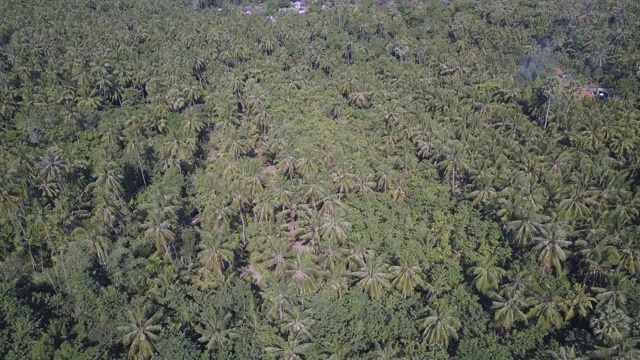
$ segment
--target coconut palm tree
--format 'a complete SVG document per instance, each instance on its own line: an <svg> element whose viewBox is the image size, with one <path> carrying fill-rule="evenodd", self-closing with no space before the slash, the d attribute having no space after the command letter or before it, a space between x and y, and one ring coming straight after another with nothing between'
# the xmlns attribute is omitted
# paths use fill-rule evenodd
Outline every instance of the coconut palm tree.
<svg viewBox="0 0 640 360"><path fill-rule="evenodd" d="M623 310L615 307L608 306L598 310L590 320L590 325L594 334L599 340L616 343L622 341L629 333L632 320Z"/></svg>
<svg viewBox="0 0 640 360"><path fill-rule="evenodd" d="M327 360L344 360L351 359L350 353L354 350L354 346L350 342L336 341L334 342L329 342L321 344L322 350L323 355L327 356Z"/></svg>
<svg viewBox="0 0 640 360"><path fill-rule="evenodd" d="M464 158L464 150L462 144L458 142L454 142L449 145L444 145L442 159L437 162L436 165L440 170L443 170L445 176L451 179L452 191L457 188L457 179L460 175L461 171L468 168L467 162Z"/></svg>
<svg viewBox="0 0 640 360"><path fill-rule="evenodd" d="M627 288L631 283L631 276L618 272L609 274L607 277L607 285L604 287L594 287L593 291L597 293L596 298L598 302L596 308L598 309L607 306L611 306L625 309L627 299L626 294Z"/></svg>
<svg viewBox="0 0 640 360"><path fill-rule="evenodd" d="M562 346L556 350L548 350L545 352L552 357L552 360L587 360L587 358L583 357L577 355L574 346L569 347L567 346Z"/></svg>
<svg viewBox="0 0 640 360"><path fill-rule="evenodd" d="M130 346L128 354L128 359L142 359L146 360L152 358L155 354L155 344L159 339L162 326L158 324L162 316L162 312L158 311L152 316L147 319L146 309L142 308L135 308L128 312L129 322L127 325L119 326L118 330L127 333L120 339L124 344Z"/></svg>
<svg viewBox="0 0 640 360"><path fill-rule="evenodd" d="M337 186L338 194L346 194L352 192L355 188L356 184L353 180L353 174L351 174L342 169L338 169L331 175L333 183Z"/></svg>
<svg viewBox="0 0 640 360"><path fill-rule="evenodd" d="M288 281L291 286L301 297L303 303L305 295L314 293L317 289L317 281L319 274L314 265L310 260L301 256L299 256L285 264L285 274L288 278Z"/></svg>
<svg viewBox="0 0 640 360"><path fill-rule="evenodd" d="M145 138L138 132L134 132L126 133L125 131L125 136L121 139L125 144L125 152L130 155L135 157L144 184L147 185L146 178L144 174L145 166L144 168L143 156L147 149L147 142Z"/></svg>
<svg viewBox="0 0 640 360"><path fill-rule="evenodd" d="M391 284L394 288L402 293L406 297L414 294L415 290L418 288L429 290L430 286L426 282L423 277L423 273L421 267L416 265L417 266L402 265L404 266L392 266L388 269L393 279Z"/></svg>
<svg viewBox="0 0 640 360"><path fill-rule="evenodd" d="M278 202L274 199L272 194L265 190L264 192L256 196L253 201L253 205L252 212L254 217L254 221L263 224L267 223L271 223L275 217L275 210Z"/></svg>
<svg viewBox="0 0 640 360"><path fill-rule="evenodd" d="M499 293L491 293L491 297L493 298L492 307L495 311L494 317L497 326L501 327L509 331L517 322L527 322L527 317L523 311L523 310L527 305L525 301L517 291L512 288L506 288Z"/></svg>
<svg viewBox="0 0 640 360"><path fill-rule="evenodd" d="M282 153L276 160L276 168L278 172L292 179L296 172L296 161L292 154L288 153Z"/></svg>
<svg viewBox="0 0 640 360"><path fill-rule="evenodd" d="M507 223L507 227L514 232L515 241L518 245L525 246L529 245L533 239L534 235L540 233L543 229L544 223L549 222L549 217L539 213L536 209L528 206L523 209L516 211L513 216L514 220Z"/></svg>
<svg viewBox="0 0 640 360"><path fill-rule="evenodd" d="M567 258L567 247L573 243L567 240L567 229L557 224L552 224L551 226L542 230L541 235L533 238L533 240L537 245L534 247L539 250L538 260L542 264L545 271L549 271L555 268L558 275L562 275L562 264Z"/></svg>
<svg viewBox="0 0 640 360"><path fill-rule="evenodd" d="M297 308L293 308L289 311L285 312L284 320L279 325L280 329L285 333L287 333L290 338L304 337L308 339L313 339L313 335L311 330L315 322L315 320L307 313Z"/></svg>
<svg viewBox="0 0 640 360"><path fill-rule="evenodd" d="M105 264L107 258L107 254L111 246L111 241L103 231L103 229L98 223L90 223L85 226L74 229L73 234L77 239L86 243L91 251L97 256L98 260L101 264Z"/></svg>
<svg viewBox="0 0 640 360"><path fill-rule="evenodd" d="M475 276L473 282L477 290L483 294L487 294L489 291L497 289L502 278L506 275L506 271L500 267L496 266L494 262L485 260L481 262L469 269L469 273L474 276Z"/></svg>
<svg viewBox="0 0 640 360"><path fill-rule="evenodd" d="M366 92L354 92L349 94L349 101L351 105L357 108L361 109L368 108L370 105L370 95Z"/></svg>
<svg viewBox="0 0 640 360"><path fill-rule="evenodd" d="M236 241L227 237L222 233L205 230L199 230L201 241L198 246L200 250L197 255L199 260L202 265L202 269L208 271L217 275L221 278L223 278L223 272L227 266L233 263L235 256L235 251L238 245Z"/></svg>
<svg viewBox="0 0 640 360"><path fill-rule="evenodd" d="M552 327L559 328L564 324L564 319L561 315L562 308L564 299L559 290L556 286L546 283L538 287L527 301L532 306L527 314L527 319L537 318L537 323L545 328L550 328Z"/></svg>
<svg viewBox="0 0 640 360"><path fill-rule="evenodd" d="M326 217L324 223L320 229L320 233L323 239L327 239L329 241L333 241L338 244L344 243L347 239L347 233L351 227L351 223L344 221L331 217Z"/></svg>
<svg viewBox="0 0 640 360"><path fill-rule="evenodd" d="M592 297L587 290L586 286L579 284L574 284L572 290L567 297L565 301L565 310L566 308L565 320L569 320L573 318L577 314L585 319L589 313L589 312L593 310L593 304L597 302L596 298Z"/></svg>
<svg viewBox="0 0 640 360"><path fill-rule="evenodd" d="M290 337L287 341L282 340L280 343L274 346L269 346L265 348L265 351L270 354L273 354L274 357L285 360L298 360L303 358L305 352L312 344L307 342L303 342L302 340Z"/></svg>
<svg viewBox="0 0 640 360"><path fill-rule="evenodd" d="M200 314L200 322L195 328L196 332L201 335L198 339L199 342L206 344L206 349L212 351L221 350L228 346L235 338L239 337L239 334L234 327L229 327L232 314L229 312L224 313L219 310L210 310Z"/></svg>
<svg viewBox="0 0 640 360"><path fill-rule="evenodd" d="M145 236L154 243L156 250L153 256L158 256L163 253L168 259L172 259L171 253L172 253L170 246L175 239L175 234L171 229L171 223L167 220L161 220L156 216L151 216L142 226L145 230Z"/></svg>
<svg viewBox="0 0 640 360"><path fill-rule="evenodd" d="M442 347L443 349L447 349L451 341L458 339L458 331L461 326L460 322L448 309L434 308L427 307L425 310L426 316L418 320L418 323L421 329L423 329L422 334L424 341L431 345L436 345Z"/></svg>
<svg viewBox="0 0 640 360"><path fill-rule="evenodd" d="M627 337L616 342L610 342L606 343L606 346L595 346L594 350L587 352L590 356L596 359L611 360L634 360L640 357L640 351L637 347L640 342L640 338L631 338Z"/></svg>
<svg viewBox="0 0 640 360"><path fill-rule="evenodd" d="M344 262L339 262L334 266L330 268L325 272L326 276L325 283L325 287L329 289L335 293L338 298L342 298L343 294L349 289L350 277L352 274L346 267Z"/></svg>
<svg viewBox="0 0 640 360"><path fill-rule="evenodd" d="M284 320L284 315L287 310L293 306L290 288L288 281L285 279L267 278L265 282L261 284L261 297L266 301L261 305L265 307L269 316L276 316L280 321Z"/></svg>
<svg viewBox="0 0 640 360"><path fill-rule="evenodd" d="M388 265L383 263L378 258L371 258L360 264L362 266L356 271L352 272L352 274L357 280L356 285L362 289L373 299L379 299L382 295L385 288L390 288L392 284L388 281L392 276L388 271Z"/></svg>
<svg viewBox="0 0 640 360"><path fill-rule="evenodd" d="M72 165L64 158L61 149L55 145L48 148L44 154L40 157L40 161L36 164L40 171L40 175L47 180L55 180L61 189L64 189L62 180Z"/></svg>

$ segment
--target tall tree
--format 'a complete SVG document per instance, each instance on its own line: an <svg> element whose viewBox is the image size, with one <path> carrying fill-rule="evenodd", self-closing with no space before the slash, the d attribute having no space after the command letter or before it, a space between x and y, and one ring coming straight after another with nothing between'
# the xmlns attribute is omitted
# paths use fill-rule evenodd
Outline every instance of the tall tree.
<svg viewBox="0 0 640 360"><path fill-rule="evenodd" d="M120 339L124 344L129 346L128 359L151 359L155 354L155 344L160 338L159 334L163 327L158 324L162 316L162 312L158 311L147 319L147 314L145 308L135 308L128 313L129 321L128 325L119 326L118 330L127 333Z"/></svg>
<svg viewBox="0 0 640 360"><path fill-rule="evenodd" d="M431 345L436 345L446 349L452 340L458 340L458 330L460 329L461 325L460 321L447 309L434 308L427 308L425 317L419 320L419 325L423 330L422 335L424 340Z"/></svg>

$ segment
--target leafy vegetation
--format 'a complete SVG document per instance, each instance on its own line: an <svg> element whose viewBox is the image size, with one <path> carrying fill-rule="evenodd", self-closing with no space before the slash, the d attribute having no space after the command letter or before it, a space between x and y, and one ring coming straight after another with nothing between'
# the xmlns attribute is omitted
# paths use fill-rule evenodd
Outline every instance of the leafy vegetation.
<svg viewBox="0 0 640 360"><path fill-rule="evenodd" d="M61 1L0 3L0 42L0 357L6 359L299 359L639 359L640 251L638 172L640 168L640 3L633 1L546 1L470 0L325 3L300 17L274 1L245 16L239 4L204 1ZM605 103L582 97L577 90L591 82L611 88L615 96ZM557 66L572 74L573 87L561 86L552 71Z"/></svg>

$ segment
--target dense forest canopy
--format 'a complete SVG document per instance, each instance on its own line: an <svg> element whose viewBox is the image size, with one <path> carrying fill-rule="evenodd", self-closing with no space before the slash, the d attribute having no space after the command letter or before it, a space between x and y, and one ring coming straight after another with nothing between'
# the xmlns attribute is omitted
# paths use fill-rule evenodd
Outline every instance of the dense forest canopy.
<svg viewBox="0 0 640 360"><path fill-rule="evenodd" d="M177 0L45 1L20 0L0 4L0 359L640 359L640 194L638 190L640 165L640 2L628 0L459 0L306 2L304 15L280 0L259 4ZM603 102L582 94L589 84L610 88L612 98ZM556 78L556 67L571 77Z"/></svg>

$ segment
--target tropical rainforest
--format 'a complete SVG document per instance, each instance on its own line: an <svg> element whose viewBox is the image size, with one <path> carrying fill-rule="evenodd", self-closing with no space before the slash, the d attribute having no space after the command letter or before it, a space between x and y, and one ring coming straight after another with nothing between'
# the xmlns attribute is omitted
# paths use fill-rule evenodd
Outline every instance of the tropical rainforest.
<svg viewBox="0 0 640 360"><path fill-rule="evenodd" d="M264 3L170 0L21 0L0 2L0 358L7 359L571 359L640 359L640 117L640 2L628 0L459 0L310 2L304 15L275 0ZM580 95L589 83L611 89L607 102ZM571 75L569 85L556 79L556 67Z"/></svg>

